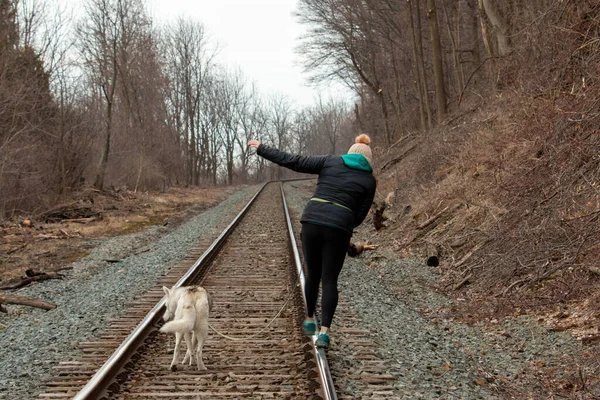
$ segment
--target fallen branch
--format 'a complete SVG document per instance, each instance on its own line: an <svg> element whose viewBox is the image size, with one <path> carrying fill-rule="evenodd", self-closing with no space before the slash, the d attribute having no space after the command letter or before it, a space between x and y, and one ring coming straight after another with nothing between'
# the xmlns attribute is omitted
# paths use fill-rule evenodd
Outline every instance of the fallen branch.
<svg viewBox="0 0 600 400"><path fill-rule="evenodd" d="M472 274L469 274L468 276L463 279L463 280L453 287L453 291L459 290L461 288L467 284L470 283L470 280L472 276Z"/></svg>
<svg viewBox="0 0 600 400"><path fill-rule="evenodd" d="M388 153L389 153L391 149L392 149L398 145L405 140L409 138L412 138L413 136L412 134L408 134L401 138L390 146L388 149Z"/></svg>
<svg viewBox="0 0 600 400"><path fill-rule="evenodd" d="M37 308L48 310L56 308L56 304L49 302L41 300L29 298L28 297L10 294L0 292L0 304L12 304L25 305Z"/></svg>
<svg viewBox="0 0 600 400"><path fill-rule="evenodd" d="M42 273L26 274L29 275L25 278L19 278L16 280L11 280L6 286L0 287L0 290L18 289L29 284L33 282L42 281L53 279L61 279L64 277L54 272L50 272L48 273Z"/></svg>
<svg viewBox="0 0 600 400"><path fill-rule="evenodd" d="M560 269L562 268L559 266L546 272L538 277L530 277L515 281L504 290L499 296L504 296L513 288L518 285L523 286L536 284L547 278L552 275ZM546 261L546 263L540 268L544 268L549 265L550 261Z"/></svg>
<svg viewBox="0 0 600 400"><path fill-rule="evenodd" d="M381 171L383 171L387 168L391 166L392 166L400 161L411 151L417 147L417 143L414 143L400 155L389 161L381 167Z"/></svg>
<svg viewBox="0 0 600 400"><path fill-rule="evenodd" d="M423 229L428 226L430 225L438 219L448 211L451 213L457 209L462 205L460 203L455 205L452 208L446 207L442 210L424 222L420 224L417 228L419 229Z"/></svg>
<svg viewBox="0 0 600 400"><path fill-rule="evenodd" d="M530 278L526 278L528 279L524 279L518 280L514 282L505 289L505 290L499 295L503 297L504 296L514 287L518 285L523 284L530 280Z"/></svg>
<svg viewBox="0 0 600 400"><path fill-rule="evenodd" d="M600 276L600 268L598 267L586 266L588 267L585 267L588 271L596 275Z"/></svg>
<svg viewBox="0 0 600 400"><path fill-rule="evenodd" d="M11 249L6 252L7 255L9 255L16 252L21 250L25 248L29 245L29 242L27 242L15 248Z"/></svg>
<svg viewBox="0 0 600 400"><path fill-rule="evenodd" d="M90 217L88 218L81 218L69 219L65 219L61 220L61 223L75 223L86 224L97 220L97 218L95 217Z"/></svg>
<svg viewBox="0 0 600 400"><path fill-rule="evenodd" d="M465 263L471 256L485 245L490 239L486 239L486 240L482 242L477 244L460 260L452 267L459 267Z"/></svg>

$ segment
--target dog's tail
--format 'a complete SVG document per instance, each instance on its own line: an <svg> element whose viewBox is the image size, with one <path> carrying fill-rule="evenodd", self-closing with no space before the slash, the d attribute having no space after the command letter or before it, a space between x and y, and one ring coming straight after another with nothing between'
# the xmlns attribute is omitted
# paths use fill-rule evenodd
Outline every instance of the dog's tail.
<svg viewBox="0 0 600 400"><path fill-rule="evenodd" d="M195 324L196 314L194 306L190 304L184 304L182 310L182 314L180 319L174 320L166 323L160 328L160 332L171 333L181 332L180 333L192 332Z"/></svg>

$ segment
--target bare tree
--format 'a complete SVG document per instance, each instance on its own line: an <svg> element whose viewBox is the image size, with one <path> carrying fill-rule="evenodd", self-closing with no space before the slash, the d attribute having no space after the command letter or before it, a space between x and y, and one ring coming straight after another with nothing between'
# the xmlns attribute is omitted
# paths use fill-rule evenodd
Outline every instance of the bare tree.
<svg viewBox="0 0 600 400"><path fill-rule="evenodd" d="M241 122L239 109L244 106L244 82L240 71L233 73L223 71L214 86L213 96L216 115L220 122L218 125L217 133L223 146L227 183L232 185L236 149L240 142L240 122Z"/></svg>
<svg viewBox="0 0 600 400"><path fill-rule="evenodd" d="M218 52L218 48L211 47L208 42L208 36L202 24L181 18L173 25L167 26L164 35L164 41L163 50L170 88L169 93L169 112L181 139L186 158L187 184L198 184L201 175L200 168L202 164L210 163L209 125L214 124L210 117L203 116L203 112L209 110L202 104L206 95L214 64L214 59Z"/></svg>
<svg viewBox="0 0 600 400"><path fill-rule="evenodd" d="M242 181L246 182L248 177L250 160L250 152L247 143L250 139L256 139L260 140L267 135L268 123L268 118L262 101L255 85L253 83L242 95L236 109L236 116L238 120L240 131L236 138L240 154L240 168Z"/></svg>
<svg viewBox="0 0 600 400"><path fill-rule="evenodd" d="M19 209L29 210L43 205L48 199L44 192L54 193L53 184L56 183L51 168L54 156L52 151L54 130L53 117L57 114L50 90L49 75L44 69L42 61L32 48L24 46L20 40L22 36L18 26L17 10L14 4L6 0L0 0L0 83L0 159L0 214L4 216Z"/></svg>
<svg viewBox="0 0 600 400"><path fill-rule="evenodd" d="M12 0L17 12L17 22L20 33L20 46L33 49L38 57L43 60L45 69L52 77L56 68L65 62L65 57L73 44L69 37L68 23L67 20L71 17L63 6L59 4L50 3L50 0Z"/></svg>
<svg viewBox="0 0 600 400"><path fill-rule="evenodd" d="M292 104L288 98L281 94L275 94L269 99L270 123L270 131L272 133L275 146L281 150L288 150L291 129L291 125L293 118L293 111ZM281 179L282 175L282 168L278 166L276 175L277 179Z"/></svg>
<svg viewBox="0 0 600 400"><path fill-rule="evenodd" d="M127 13L127 3L123 0L88 0L86 7L86 17L77 29L80 51L84 59L84 64L88 72L91 82L100 93L104 100L104 143L99 165L94 184L97 189L103 188L110 153L111 139L113 131L113 110L115 103L115 95L118 82L119 68L119 61L118 52L123 40L123 15Z"/></svg>
<svg viewBox="0 0 600 400"><path fill-rule="evenodd" d="M342 140L342 127L344 123L349 117L348 107L342 100L330 98L326 104L321 97L319 97L315 110L316 123L321 134L319 136L327 140L329 144L329 148L326 152L333 154L337 154L340 150L339 142Z"/></svg>
<svg viewBox="0 0 600 400"><path fill-rule="evenodd" d="M443 57L441 47L439 26L437 16L437 10L435 0L427 0L427 18L429 22L432 47L432 61L435 80L438 118L438 123L440 124L446 113L446 91L444 82Z"/></svg>

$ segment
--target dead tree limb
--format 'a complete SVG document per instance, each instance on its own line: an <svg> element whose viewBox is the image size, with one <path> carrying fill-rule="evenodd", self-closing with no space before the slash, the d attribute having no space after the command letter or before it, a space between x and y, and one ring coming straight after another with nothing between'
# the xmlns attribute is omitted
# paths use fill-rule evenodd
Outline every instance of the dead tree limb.
<svg viewBox="0 0 600 400"><path fill-rule="evenodd" d="M381 171L383 171L387 168L391 166L392 166L400 161L411 151L416 148L418 143L414 143L408 148L400 155L391 160L386 163L381 167Z"/></svg>
<svg viewBox="0 0 600 400"><path fill-rule="evenodd" d="M459 267L465 263L471 256L485 245L489 240L490 239L488 239L477 244L467 253L463 256L461 260L460 260L452 267Z"/></svg>
<svg viewBox="0 0 600 400"><path fill-rule="evenodd" d="M427 220L422 223L418 226L418 229L423 229L430 225L438 219L448 211L450 213L454 211L459 208L461 205L460 203L450 207L448 206L443 209L437 213Z"/></svg>
<svg viewBox="0 0 600 400"><path fill-rule="evenodd" d="M9 250L5 253L8 255L12 254L25 248L29 245L29 242L27 242L15 248Z"/></svg>
<svg viewBox="0 0 600 400"><path fill-rule="evenodd" d="M600 268L598 267L588 266L586 267L585 267L588 271L596 275L600 276Z"/></svg>
<svg viewBox="0 0 600 400"><path fill-rule="evenodd" d="M56 308L56 304L42 300L34 299L28 297L10 294L0 292L0 304L12 304L25 305L33 307L42 309L49 310Z"/></svg>
<svg viewBox="0 0 600 400"><path fill-rule="evenodd" d="M0 288L2 290L17 289L27 285L32 282L43 281L53 279L61 279L64 277L54 272L48 272L50 273L45 273L27 274L28 276L24 278L19 278L16 280L12 280L8 281L6 285Z"/></svg>
<svg viewBox="0 0 600 400"><path fill-rule="evenodd" d="M460 282L453 287L453 291L454 291L458 290L464 286L469 283L472 276L472 274L470 274L466 277Z"/></svg>
<svg viewBox="0 0 600 400"><path fill-rule="evenodd" d="M83 218L65 219L61 220L61 223L74 223L85 224L96 221L98 219L95 217L91 217L87 218Z"/></svg>

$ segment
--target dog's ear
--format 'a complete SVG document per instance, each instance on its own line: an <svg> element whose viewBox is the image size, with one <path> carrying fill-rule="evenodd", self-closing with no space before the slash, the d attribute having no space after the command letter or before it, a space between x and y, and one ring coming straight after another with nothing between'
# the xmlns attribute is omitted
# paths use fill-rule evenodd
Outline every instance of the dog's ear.
<svg viewBox="0 0 600 400"><path fill-rule="evenodd" d="M166 288L168 287L163 286L163 290L166 295L169 296L171 293L170 289Z"/></svg>

